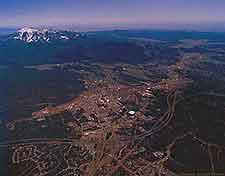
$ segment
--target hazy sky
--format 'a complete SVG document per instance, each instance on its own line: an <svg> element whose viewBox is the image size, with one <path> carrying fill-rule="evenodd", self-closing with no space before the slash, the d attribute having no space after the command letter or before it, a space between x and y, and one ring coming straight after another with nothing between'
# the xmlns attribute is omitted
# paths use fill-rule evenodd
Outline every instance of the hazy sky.
<svg viewBox="0 0 225 176"><path fill-rule="evenodd" d="M79 25L88 26L133 25L160 24L177 24L202 23L225 22L225 0L0 0L0 27L10 27L33 26L48 25L52 26L59 25Z"/></svg>

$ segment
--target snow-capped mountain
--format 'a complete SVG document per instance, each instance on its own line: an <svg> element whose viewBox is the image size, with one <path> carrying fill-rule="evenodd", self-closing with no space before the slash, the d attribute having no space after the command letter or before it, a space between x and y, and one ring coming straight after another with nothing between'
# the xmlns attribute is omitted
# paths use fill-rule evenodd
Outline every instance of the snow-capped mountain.
<svg viewBox="0 0 225 176"><path fill-rule="evenodd" d="M27 43L38 42L50 42L58 40L70 40L78 38L82 36L82 34L77 32L67 31L57 31L45 29L24 28L21 29L14 33L9 36L9 39L19 40L23 41Z"/></svg>

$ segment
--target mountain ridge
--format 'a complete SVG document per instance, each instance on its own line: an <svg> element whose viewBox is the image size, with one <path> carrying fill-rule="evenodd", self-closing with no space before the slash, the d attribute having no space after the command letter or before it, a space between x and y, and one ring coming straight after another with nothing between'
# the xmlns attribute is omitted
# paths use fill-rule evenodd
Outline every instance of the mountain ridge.
<svg viewBox="0 0 225 176"><path fill-rule="evenodd" d="M72 40L78 38L82 36L82 34L78 32L68 31L60 31L45 29L37 29L33 28L25 27L13 33L8 36L8 40L18 40L22 41L26 43L41 42L45 42L50 43L51 41L62 40Z"/></svg>

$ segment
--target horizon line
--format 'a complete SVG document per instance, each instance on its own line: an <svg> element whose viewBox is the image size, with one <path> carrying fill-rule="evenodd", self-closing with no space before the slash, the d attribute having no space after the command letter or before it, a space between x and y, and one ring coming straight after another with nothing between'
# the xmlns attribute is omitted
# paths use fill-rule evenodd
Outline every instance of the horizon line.
<svg viewBox="0 0 225 176"><path fill-rule="evenodd" d="M62 24L56 25L21 25L17 26L17 25L4 26L0 26L0 29L13 30L19 29L27 27L31 28L35 28L44 29L42 28L63 30L67 29L68 30L94 31L109 30L169 30L175 31L177 30L182 31L186 31L207 32L225 32L225 22L220 21L222 22L217 21L219 22L209 22L195 23L197 22L189 23L165 23L139 24L137 27L137 24L101 24L103 25L95 24L90 24L92 25L84 24L68 24L60 25Z"/></svg>

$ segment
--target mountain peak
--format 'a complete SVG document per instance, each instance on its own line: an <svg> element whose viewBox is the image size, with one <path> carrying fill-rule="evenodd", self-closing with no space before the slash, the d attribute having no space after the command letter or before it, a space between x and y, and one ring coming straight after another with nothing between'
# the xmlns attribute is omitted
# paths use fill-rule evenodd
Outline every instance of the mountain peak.
<svg viewBox="0 0 225 176"><path fill-rule="evenodd" d="M20 40L24 41L28 43L32 42L36 42L40 40L44 40L48 42L49 40L47 36L47 34L48 30L43 30L37 29L26 27L24 28L23 28L17 31L14 37L14 39Z"/></svg>
<svg viewBox="0 0 225 176"><path fill-rule="evenodd" d="M65 40L74 39L80 37L81 35L80 33L68 31L56 31L45 29L38 29L27 27L26 27L19 30L14 34L13 35L13 39L18 40L25 41L23 42L29 43L42 41L40 42L50 42L54 40Z"/></svg>
<svg viewBox="0 0 225 176"><path fill-rule="evenodd" d="M17 31L18 33L31 32L37 32L39 30L37 29L26 27L24 28L23 28Z"/></svg>

